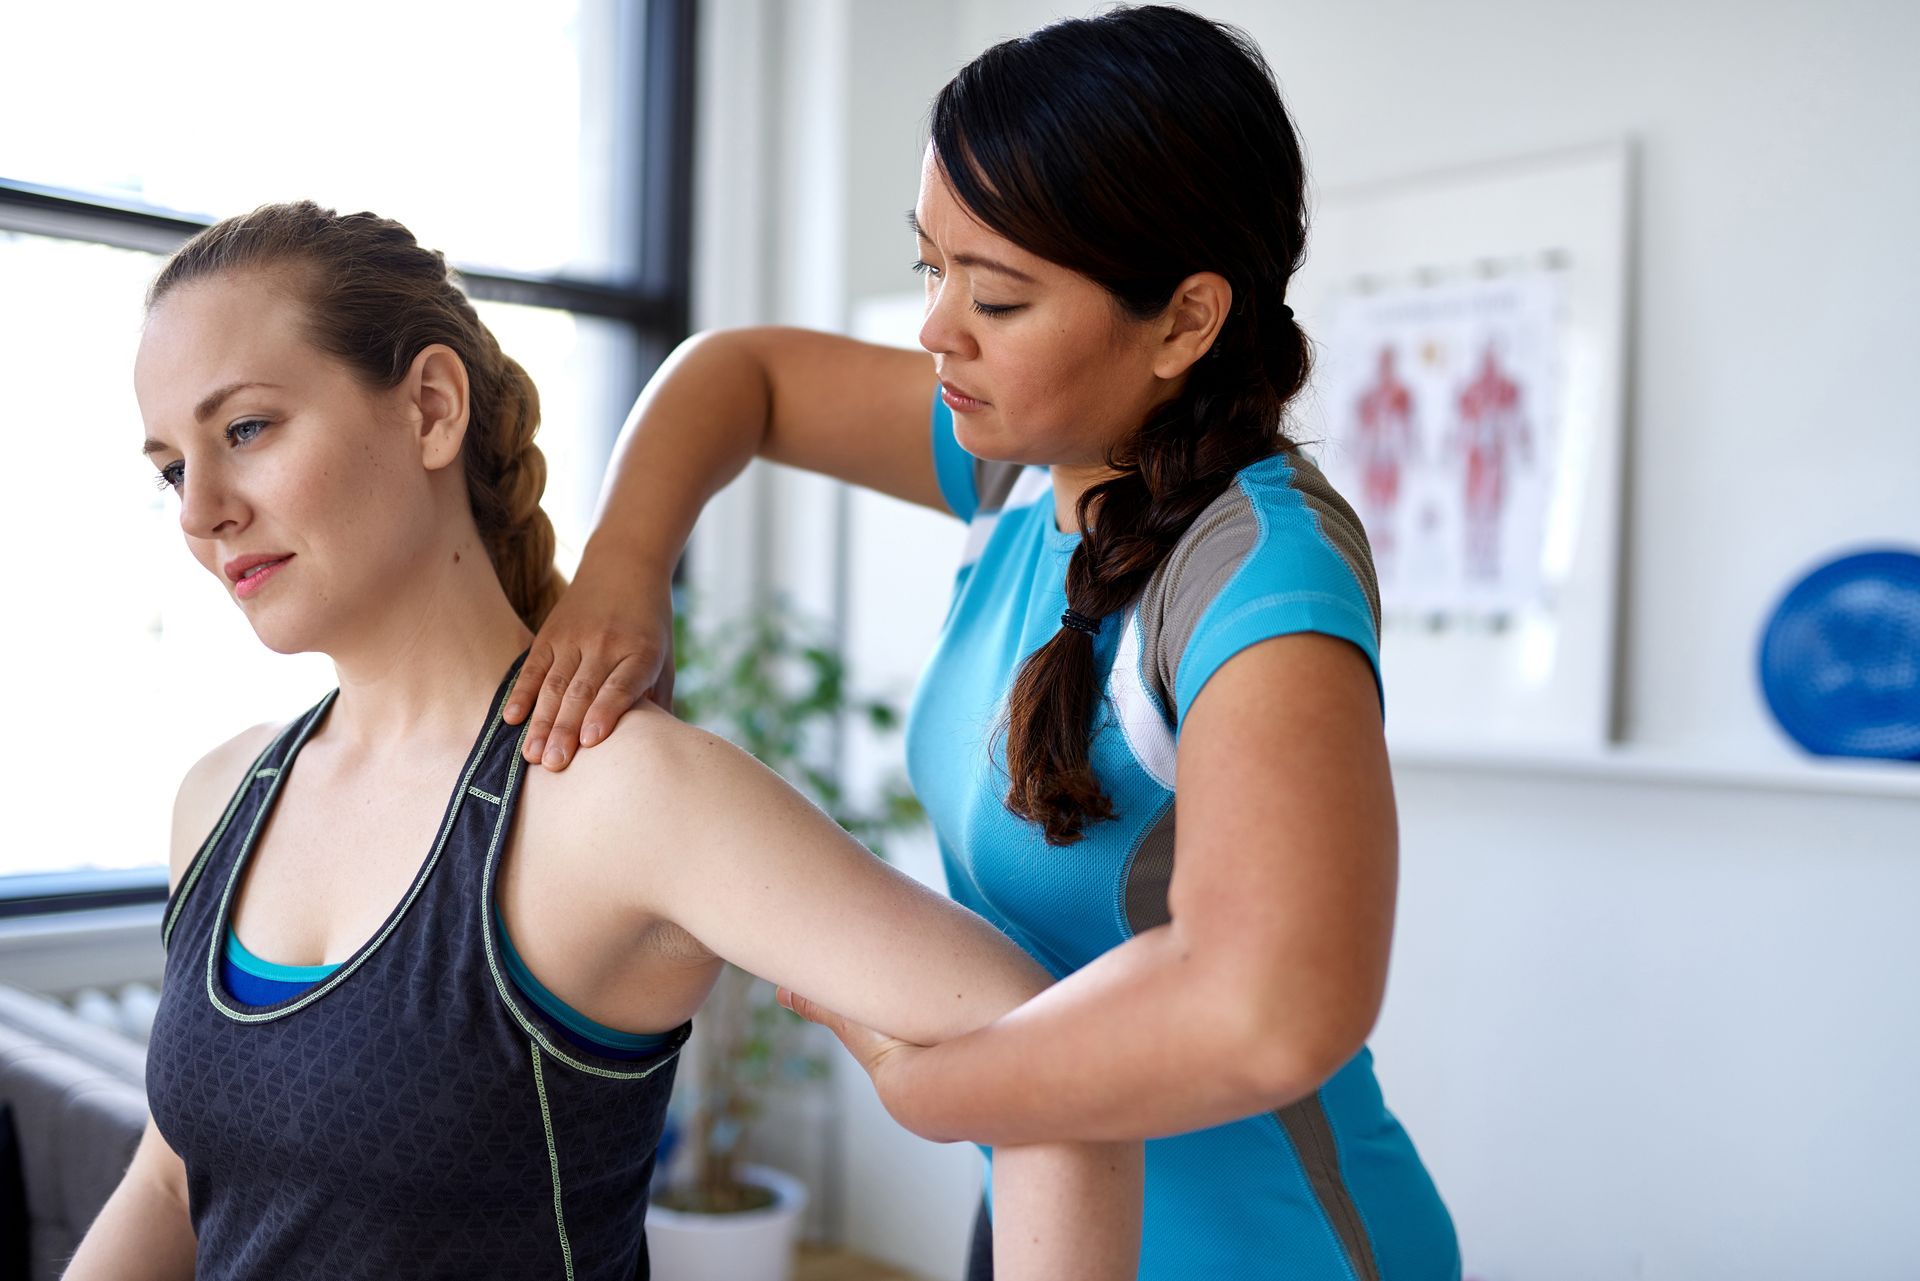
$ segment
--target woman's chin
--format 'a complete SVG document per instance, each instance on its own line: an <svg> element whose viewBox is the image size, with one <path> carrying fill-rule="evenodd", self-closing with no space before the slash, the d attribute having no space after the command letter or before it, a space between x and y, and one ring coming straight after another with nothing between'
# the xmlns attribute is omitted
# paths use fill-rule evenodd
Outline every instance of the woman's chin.
<svg viewBox="0 0 1920 1281"><path fill-rule="evenodd" d="M1036 447L1036 441L1002 430L997 423L990 424L976 421L977 416L970 415L964 419L956 417L954 429L955 440L967 453L982 460L1027 465L1049 465L1050 455L1057 458L1059 451L1050 448L1043 442Z"/></svg>
<svg viewBox="0 0 1920 1281"><path fill-rule="evenodd" d="M954 431L955 439L962 449L975 457L991 461L1012 461L1004 457L1010 445L996 432L968 420L956 419Z"/></svg>
<svg viewBox="0 0 1920 1281"><path fill-rule="evenodd" d="M286 620L257 618L249 614L248 621L256 637L265 648L277 654L288 655L310 652L320 648L319 639L310 628L290 626Z"/></svg>

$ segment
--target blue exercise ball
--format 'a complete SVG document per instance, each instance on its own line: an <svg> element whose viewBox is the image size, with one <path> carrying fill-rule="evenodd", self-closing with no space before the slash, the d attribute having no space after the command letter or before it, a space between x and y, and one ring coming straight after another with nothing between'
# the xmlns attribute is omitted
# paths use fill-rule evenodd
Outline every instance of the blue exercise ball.
<svg viewBox="0 0 1920 1281"><path fill-rule="evenodd" d="M1920 760L1920 554L1900 549L1875 549L1841 557L1818 567L1789 589L1765 628L1759 655L1759 677L1768 706L1784 730L1810 752L1828 755Z"/></svg>

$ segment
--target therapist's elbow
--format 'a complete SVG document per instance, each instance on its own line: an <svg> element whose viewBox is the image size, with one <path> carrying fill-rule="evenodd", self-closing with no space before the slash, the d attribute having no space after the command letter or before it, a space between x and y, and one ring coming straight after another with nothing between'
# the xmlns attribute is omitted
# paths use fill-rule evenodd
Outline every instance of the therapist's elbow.
<svg viewBox="0 0 1920 1281"><path fill-rule="evenodd" d="M1348 1009L1321 1012L1303 1017L1301 1011L1272 1011L1255 1002L1240 1022L1237 1061L1241 1062L1244 1088L1264 1109L1281 1108L1315 1093L1363 1050L1378 1012L1377 1002Z"/></svg>

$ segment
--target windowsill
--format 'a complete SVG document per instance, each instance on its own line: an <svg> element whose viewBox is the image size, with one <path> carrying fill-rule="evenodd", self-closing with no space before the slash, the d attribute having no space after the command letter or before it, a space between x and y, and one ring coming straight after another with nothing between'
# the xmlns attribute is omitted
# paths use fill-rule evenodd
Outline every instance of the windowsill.
<svg viewBox="0 0 1920 1281"><path fill-rule="evenodd" d="M1410 745L1394 747L1390 757L1396 770L1462 772L1522 776L1554 776L1592 782L1617 782L1743 790L1790 791L1920 800L1920 763L1847 758L1785 757L1746 760L1722 758L1621 744L1587 751L1531 751L1478 748L1445 749Z"/></svg>
<svg viewBox="0 0 1920 1281"><path fill-rule="evenodd" d="M165 959L160 942L161 902L0 918L0 975L11 985L56 996L87 987L116 987L135 980L158 984Z"/></svg>
<svg viewBox="0 0 1920 1281"><path fill-rule="evenodd" d="M113 870L93 869L0 876L0 919L43 916L164 902L167 895L167 869L162 865Z"/></svg>

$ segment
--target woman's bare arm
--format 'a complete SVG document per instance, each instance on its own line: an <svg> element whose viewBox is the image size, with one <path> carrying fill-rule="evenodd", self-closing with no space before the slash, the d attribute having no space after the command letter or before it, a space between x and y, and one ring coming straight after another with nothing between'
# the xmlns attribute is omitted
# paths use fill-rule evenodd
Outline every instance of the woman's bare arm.
<svg viewBox="0 0 1920 1281"><path fill-rule="evenodd" d="M184 1281L194 1276L196 1241L189 1214L185 1166L149 1119L126 1174L91 1225L65 1275L67 1281ZM191 767L177 791L170 828L169 890L180 881L242 773L271 738L277 726L259 724L216 748Z"/></svg>
<svg viewBox="0 0 1920 1281"><path fill-rule="evenodd" d="M626 709L650 694L661 706L671 706L671 572L705 503L758 456L944 510L934 470L928 423L935 377L930 355L803 329L763 327L702 333L680 345L649 382L621 430L603 486L595 528L570 587L542 626L508 700L507 722L517 724L530 713L525 758L562 770L580 747L599 742Z"/></svg>
<svg viewBox="0 0 1920 1281"><path fill-rule="evenodd" d="M632 895L635 914L672 921L716 954L778 984L804 991L828 991L874 1026L921 1044L936 1044L985 1025L1046 989L1047 974L991 924L879 860L775 774L733 745L646 706L629 713L601 750L575 764L599 785L573 788L589 810L573 820L589 842L595 882ZM1138 1143L1074 1142L1002 1147L995 1155L995 1247L997 1276L1012 1278L1131 1278L1137 1269L1141 1160ZM648 834L636 851L635 831Z"/></svg>
<svg viewBox="0 0 1920 1281"><path fill-rule="evenodd" d="M188 1213L184 1167L149 1120L128 1170L90 1227L64 1277L68 1281L187 1281L195 1275L196 1240Z"/></svg>

